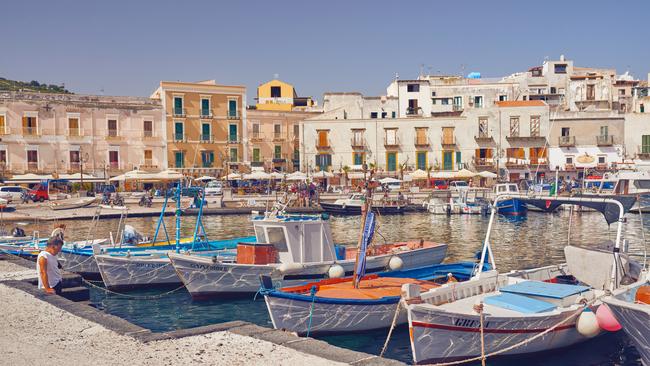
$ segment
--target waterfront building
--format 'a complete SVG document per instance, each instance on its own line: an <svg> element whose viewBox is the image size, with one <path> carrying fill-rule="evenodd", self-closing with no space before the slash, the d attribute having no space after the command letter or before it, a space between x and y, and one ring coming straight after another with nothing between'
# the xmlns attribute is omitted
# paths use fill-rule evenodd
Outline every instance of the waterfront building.
<svg viewBox="0 0 650 366"><path fill-rule="evenodd" d="M248 160L247 151L242 143L246 138L246 89L242 86L221 85L212 80L197 82L185 82L163 81L151 97L161 102L163 107L163 119L165 126L164 138L167 145L166 164L170 168L192 175L211 175L218 176L229 171L238 171L244 162Z"/></svg>
<svg viewBox="0 0 650 366"><path fill-rule="evenodd" d="M162 118L163 110L160 102L149 98L67 94L59 94L0 91L0 166L4 177L28 173L39 174L63 174L83 172L92 174L98 177L111 177L133 169L139 169L156 172L165 168L165 145Z"/></svg>
<svg viewBox="0 0 650 366"><path fill-rule="evenodd" d="M258 86L255 109L269 111L285 111L308 110L315 108L318 104L310 97L299 97L293 85L277 79L274 79Z"/></svg>

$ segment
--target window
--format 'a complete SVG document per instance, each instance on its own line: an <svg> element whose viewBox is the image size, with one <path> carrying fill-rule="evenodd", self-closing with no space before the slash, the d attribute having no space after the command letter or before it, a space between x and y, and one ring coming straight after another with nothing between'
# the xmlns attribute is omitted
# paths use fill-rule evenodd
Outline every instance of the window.
<svg viewBox="0 0 650 366"><path fill-rule="evenodd" d="M531 116L530 119L530 136L533 137L539 137L540 135L540 116Z"/></svg>
<svg viewBox="0 0 650 366"><path fill-rule="evenodd" d="M454 128L452 127L443 127L442 130L442 144L447 145L451 145L455 144L454 132Z"/></svg>
<svg viewBox="0 0 650 366"><path fill-rule="evenodd" d="M550 94L557 94L557 92L556 87L550 87Z"/></svg>
<svg viewBox="0 0 650 366"><path fill-rule="evenodd" d="M463 104L462 97L463 96L455 96L453 99L453 105L455 108L456 109L461 109Z"/></svg>
<svg viewBox="0 0 650 366"><path fill-rule="evenodd" d="M531 70L531 76L534 77L541 77L542 75L542 68L540 67L536 67Z"/></svg>
<svg viewBox="0 0 650 366"><path fill-rule="evenodd" d="M80 166L80 151L76 150L78 151L69 151L69 156L70 168L73 169L78 169Z"/></svg>
<svg viewBox="0 0 650 366"><path fill-rule="evenodd" d="M109 151L109 164L112 169L119 169L119 151L115 150L111 150L113 151Z"/></svg>
<svg viewBox="0 0 650 366"><path fill-rule="evenodd" d="M320 168L321 171L327 171L331 165L331 155L329 154L317 154L315 158L315 162L316 166Z"/></svg>
<svg viewBox="0 0 650 366"><path fill-rule="evenodd" d="M117 131L118 129L117 124L117 120L113 119L109 119L108 121L107 119L108 136L114 137L119 135Z"/></svg>
<svg viewBox="0 0 650 366"><path fill-rule="evenodd" d="M260 131L260 127L259 123L253 123L252 126L252 134L251 138L254 139L259 139L261 138Z"/></svg>
<svg viewBox="0 0 650 366"><path fill-rule="evenodd" d="M557 74L566 74L567 72L567 64L555 64L554 67L554 72Z"/></svg>
<svg viewBox="0 0 650 366"><path fill-rule="evenodd" d="M152 150L144 150L144 165L148 166L152 166L153 155Z"/></svg>
<svg viewBox="0 0 650 366"><path fill-rule="evenodd" d="M294 163L299 163L300 157L300 152L299 148L295 148L293 153L293 157Z"/></svg>
<svg viewBox="0 0 650 366"><path fill-rule="evenodd" d="M373 119L379 118L378 117L378 113L376 112L371 112L370 114L370 118Z"/></svg>
<svg viewBox="0 0 650 366"><path fill-rule="evenodd" d="M570 128L568 127L562 127L561 130L561 136L566 137L570 136Z"/></svg>
<svg viewBox="0 0 650 366"><path fill-rule="evenodd" d="M619 91L618 91L620 96L625 96L626 94L626 93L625 89L619 89Z"/></svg>
<svg viewBox="0 0 650 366"><path fill-rule="evenodd" d="M449 105L449 103L450 99L446 98L442 99L441 100L441 104L444 105Z"/></svg>
<svg viewBox="0 0 650 366"><path fill-rule="evenodd" d="M506 101L508 100L507 95L499 95L499 101Z"/></svg>
<svg viewBox="0 0 650 366"><path fill-rule="evenodd" d="M201 116L205 118L211 116L210 107L210 99L204 98L202 98L201 101Z"/></svg>
<svg viewBox="0 0 650 366"><path fill-rule="evenodd" d="M183 106L183 98L181 97L174 97L173 110L173 114L177 116L180 116L184 115Z"/></svg>
<svg viewBox="0 0 650 366"><path fill-rule="evenodd" d="M434 91L432 91L432 97L435 97L436 96L436 92Z"/></svg>
<svg viewBox="0 0 650 366"><path fill-rule="evenodd" d="M7 151L5 150L0 150L0 164L5 165L6 165L7 161Z"/></svg>
<svg viewBox="0 0 650 366"><path fill-rule="evenodd" d="M598 164L606 164L606 157L604 156L598 156Z"/></svg>
<svg viewBox="0 0 650 366"><path fill-rule="evenodd" d="M417 169L426 170L427 168L427 152L425 151L420 151L416 153L416 161Z"/></svg>
<svg viewBox="0 0 650 366"><path fill-rule="evenodd" d="M277 135L281 134L281 124L274 124L274 133Z"/></svg>
<svg viewBox="0 0 650 366"><path fill-rule="evenodd" d="M153 121L148 120L144 120L143 123L143 124L144 137L152 137L153 135Z"/></svg>
<svg viewBox="0 0 650 366"><path fill-rule="evenodd" d="M37 170L38 168L38 151L36 150L27 150L27 158L28 170Z"/></svg>
<svg viewBox="0 0 650 366"><path fill-rule="evenodd" d="M201 152L202 166L205 168L212 167L214 162L214 152L212 151L203 151Z"/></svg>
<svg viewBox="0 0 650 366"><path fill-rule="evenodd" d="M387 118L387 112L383 112L382 111L381 116L382 119Z"/></svg>
<svg viewBox="0 0 650 366"><path fill-rule="evenodd" d="M639 107L640 113L644 113L645 110L644 105L643 103L640 103L640 109Z"/></svg>
<svg viewBox="0 0 650 366"><path fill-rule="evenodd" d="M229 159L230 157L230 162L238 162L238 149L236 148L230 148L230 154Z"/></svg>
<svg viewBox="0 0 650 366"><path fill-rule="evenodd" d="M299 124L295 124L294 123L293 128L294 139L299 139L300 133L300 126Z"/></svg>
<svg viewBox="0 0 650 366"><path fill-rule="evenodd" d="M453 151L443 151L443 170L452 170L453 168Z"/></svg>
<svg viewBox="0 0 650 366"><path fill-rule="evenodd" d="M409 99L408 102L407 115L412 115L417 114L419 109L418 104L418 100L416 99Z"/></svg>
<svg viewBox="0 0 650 366"><path fill-rule="evenodd" d="M280 98L281 96L281 87L279 86L271 86L270 88L271 94L271 98Z"/></svg>
<svg viewBox="0 0 650 366"><path fill-rule="evenodd" d="M573 157L566 157L566 164L573 164Z"/></svg>
<svg viewBox="0 0 650 366"><path fill-rule="evenodd" d="M364 130L352 130L352 146L365 146L364 135Z"/></svg>
<svg viewBox="0 0 650 366"><path fill-rule="evenodd" d="M79 123L79 118L73 117L69 118L68 119L68 124L69 136L80 136Z"/></svg>
<svg viewBox="0 0 650 366"><path fill-rule="evenodd" d="M394 146L394 145L398 145L397 130L398 129L385 129L385 145Z"/></svg>
<svg viewBox="0 0 650 366"><path fill-rule="evenodd" d="M416 127L415 129L416 135L415 145L428 145L428 139L427 134L428 128Z"/></svg>
<svg viewBox="0 0 650 366"><path fill-rule="evenodd" d="M177 151L174 153L175 159L175 167L178 168L184 168L184 152L182 151Z"/></svg>
<svg viewBox="0 0 650 366"><path fill-rule="evenodd" d="M37 119L36 117L30 116L26 116L24 117L23 118L23 134L28 135L38 135Z"/></svg>
<svg viewBox="0 0 650 366"><path fill-rule="evenodd" d="M398 161L397 152L387 152L386 155L386 163L387 171L391 171L392 172L397 171L397 167Z"/></svg>
<svg viewBox="0 0 650 366"><path fill-rule="evenodd" d="M391 113L391 118L394 118L392 119L396 118L396 113L397 112L393 111Z"/></svg>
<svg viewBox="0 0 650 366"><path fill-rule="evenodd" d="M456 151L456 165L459 170L463 168L461 155L461 151Z"/></svg>
<svg viewBox="0 0 650 366"><path fill-rule="evenodd" d="M236 124L232 124L230 125L229 126L229 132L228 141L232 143L234 143L238 142L238 127Z"/></svg>
<svg viewBox="0 0 650 366"><path fill-rule="evenodd" d="M175 122L174 133L174 140L177 141L182 141L184 138L184 126L182 122Z"/></svg>
<svg viewBox="0 0 650 366"><path fill-rule="evenodd" d="M353 153L353 164L356 165L361 165L365 163L365 154L362 152L357 152Z"/></svg>
<svg viewBox="0 0 650 366"><path fill-rule="evenodd" d="M283 227L269 227L265 230L267 231L268 243L273 244L275 248L276 248L278 252L288 252L285 233Z"/></svg>
<svg viewBox="0 0 650 366"><path fill-rule="evenodd" d="M0 115L0 133L4 134L4 133L8 132L6 130L6 124L5 117L4 115Z"/></svg>
<svg viewBox="0 0 650 366"><path fill-rule="evenodd" d="M318 138L317 147L324 148L328 148L329 146L329 140L328 136L329 130L319 130L317 131L318 135Z"/></svg>
<svg viewBox="0 0 650 366"><path fill-rule="evenodd" d="M474 99L474 107L477 108L482 108L483 106L483 97L481 96L475 96Z"/></svg>
<svg viewBox="0 0 650 366"><path fill-rule="evenodd" d="M478 133L480 138L488 138L489 136L488 123L488 118L486 117L479 117L478 124L479 122L479 129Z"/></svg>
<svg viewBox="0 0 650 366"><path fill-rule="evenodd" d="M275 145L274 148L274 159L282 159L282 147L279 145Z"/></svg>
<svg viewBox="0 0 650 366"><path fill-rule="evenodd" d="M253 162L260 162L260 148L253 148Z"/></svg>
<svg viewBox="0 0 650 366"><path fill-rule="evenodd" d="M650 135L642 135L642 145L641 152L644 154L650 154Z"/></svg>
<svg viewBox="0 0 650 366"><path fill-rule="evenodd" d="M407 92L419 92L419 84L407 84Z"/></svg>
<svg viewBox="0 0 650 366"><path fill-rule="evenodd" d="M608 126L600 126L600 136L607 137L608 135Z"/></svg>
<svg viewBox="0 0 650 366"><path fill-rule="evenodd" d="M586 99L589 100L595 100L595 85L591 84L588 84L586 88Z"/></svg>
<svg viewBox="0 0 650 366"><path fill-rule="evenodd" d="M236 118L238 117L237 104L237 100L235 99L230 99L228 102L228 117L231 118Z"/></svg>
<svg viewBox="0 0 650 366"><path fill-rule="evenodd" d="M512 137L519 137L519 117L517 116L511 116L510 119L510 125L509 136Z"/></svg>
<svg viewBox="0 0 650 366"><path fill-rule="evenodd" d="M201 140L204 141L210 141L212 140L211 133L211 127L210 123L202 123L201 136Z"/></svg>
<svg viewBox="0 0 650 366"><path fill-rule="evenodd" d="M529 155L530 163L533 164L544 164L546 161L547 153L547 149L543 147L534 147L529 149Z"/></svg>

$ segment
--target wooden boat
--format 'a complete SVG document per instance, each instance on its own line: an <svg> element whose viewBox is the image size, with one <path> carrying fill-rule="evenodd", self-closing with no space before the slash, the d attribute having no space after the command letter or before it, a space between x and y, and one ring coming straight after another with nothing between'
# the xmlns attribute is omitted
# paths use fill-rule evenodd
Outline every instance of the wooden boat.
<svg viewBox="0 0 650 366"><path fill-rule="evenodd" d="M585 311L587 303L594 308L599 305L598 299L604 295L606 290L619 287L623 273L633 276L638 274L638 268L629 261L624 261L620 251L623 216L627 210L619 200L542 197L538 199L529 199L524 196L505 196L497 197L495 204L500 200L519 199L524 204L552 207L561 204L572 204L585 205L603 213L608 223L618 222L617 241L609 252L568 246L565 250L566 265L502 274L496 270L482 271L480 264L477 274L466 282L442 285L438 287L424 290L416 284L405 284L402 289L408 315L410 339L414 362L420 363L467 359L481 356L482 333L485 353L503 351L501 355L527 354L565 347L587 340L599 333L598 325L593 326L594 316ZM490 233L495 217L493 210L481 257L481 264L488 256L494 264L490 241ZM558 283L556 274L573 275L585 284ZM541 336L541 332L548 332L548 336Z"/></svg>
<svg viewBox="0 0 650 366"><path fill-rule="evenodd" d="M526 204L525 204L519 199L513 197L503 200L498 200L495 206L498 213L503 215L520 216L526 215L528 209ZM516 184L510 183L504 183L495 185L495 192L497 196L502 195L508 195L510 196L519 194L519 190Z"/></svg>
<svg viewBox="0 0 650 366"><path fill-rule="evenodd" d="M307 215L288 215L274 210L262 216L253 217L252 221L256 237L256 243L243 243L237 247L237 256L230 261L170 252L169 256L176 271L190 293L195 299L227 294L236 295L255 293L260 288L259 281L260 275L270 276L274 282L280 281L287 286L296 285L312 280L329 278L336 274L340 277L352 274L354 268L356 251L334 245L328 221L321 216ZM367 273L383 272L387 270L401 270L418 268L440 263L446 256L447 244L421 241L390 244L378 247L376 252L369 254L367 261Z"/></svg>
<svg viewBox="0 0 650 366"><path fill-rule="evenodd" d="M352 193L349 197L337 200L333 202L320 202L320 205L323 210L329 213L352 215L361 215L361 208L363 204L363 194L359 193ZM382 214L400 214L404 212L406 204L400 204L396 202L395 204L375 205L373 203L373 210L377 211Z"/></svg>
<svg viewBox="0 0 650 366"><path fill-rule="evenodd" d="M85 207L90 205L96 201L96 197L81 197L77 198L72 198L63 200L51 201L48 206L53 210L64 210Z"/></svg>
<svg viewBox="0 0 650 366"><path fill-rule="evenodd" d="M646 275L643 279L630 285L624 286L613 292L611 296L603 298L603 301L609 308L627 335L632 341L638 351L641 355L643 365L650 366L650 304L647 300L643 301L636 296L637 292L643 287L650 286L650 276Z"/></svg>
<svg viewBox="0 0 650 366"><path fill-rule="evenodd" d="M365 331L386 328L390 326L401 296L401 288L403 284L417 284L423 288L431 289L449 281L463 281L470 278L476 266L474 262L459 262L461 263L441 264L421 268L368 275L362 278L358 288L354 287L352 278L327 279L299 286L274 289L270 278L262 283L262 291L274 328L286 330L300 334L335 334ZM401 310L396 324L403 324L407 322L406 312Z"/></svg>

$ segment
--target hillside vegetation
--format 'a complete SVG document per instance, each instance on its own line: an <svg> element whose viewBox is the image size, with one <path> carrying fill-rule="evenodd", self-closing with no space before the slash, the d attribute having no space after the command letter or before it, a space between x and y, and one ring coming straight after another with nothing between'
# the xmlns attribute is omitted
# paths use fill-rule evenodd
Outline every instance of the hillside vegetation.
<svg viewBox="0 0 650 366"><path fill-rule="evenodd" d="M15 81L0 77L0 90L17 91L28 91L46 93L62 93L71 94L71 92L66 89L62 86L52 84L40 83L34 80L30 82Z"/></svg>

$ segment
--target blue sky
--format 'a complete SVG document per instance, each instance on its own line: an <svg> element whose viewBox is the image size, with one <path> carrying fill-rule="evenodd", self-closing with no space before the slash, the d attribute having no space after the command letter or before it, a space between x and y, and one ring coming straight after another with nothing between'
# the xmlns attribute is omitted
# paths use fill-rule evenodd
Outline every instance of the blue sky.
<svg viewBox="0 0 650 366"><path fill-rule="evenodd" d="M0 77L64 84L75 93L148 96L161 80L192 81L214 79L221 83L247 86L250 104L255 96L255 87L279 74L280 78L295 85L300 95L321 98L325 91L359 91L368 95L381 94L397 72L401 78L415 78L423 64L425 72L456 74L478 71L485 77L505 75L541 64L546 56L556 60L562 53L580 66L613 67L621 73L629 69L637 78L646 79L650 68L649 28L650 20L650 0L591 1L384 1L168 1L123 0L101 1L39 1L7 1L2 5Z"/></svg>

